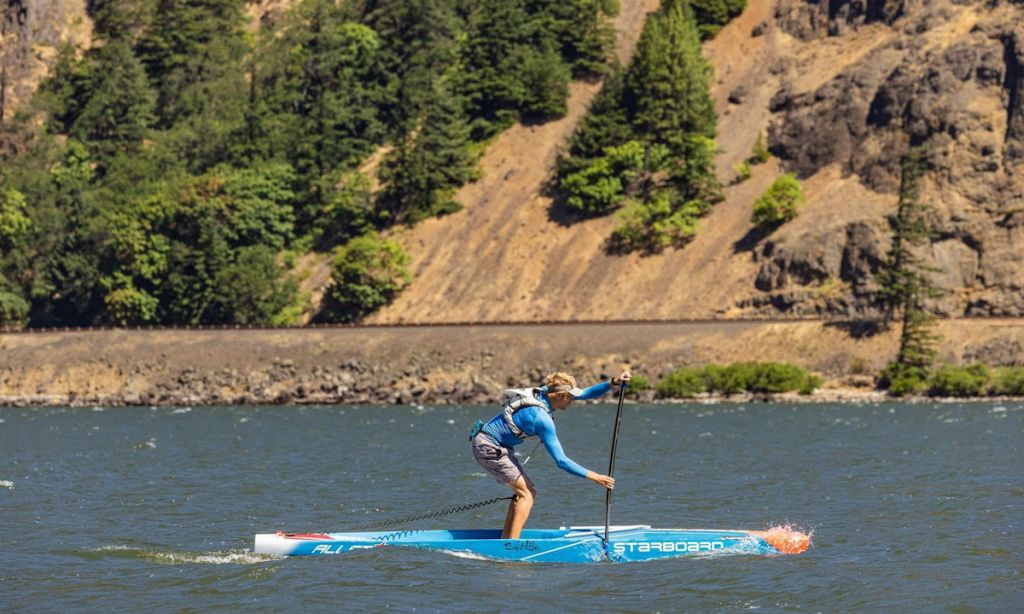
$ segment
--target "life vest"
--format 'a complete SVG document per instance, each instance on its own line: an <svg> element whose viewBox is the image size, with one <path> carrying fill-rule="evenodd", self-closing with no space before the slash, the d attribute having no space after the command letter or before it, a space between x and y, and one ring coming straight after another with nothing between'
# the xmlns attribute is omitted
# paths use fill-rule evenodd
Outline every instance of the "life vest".
<svg viewBox="0 0 1024 614"><path fill-rule="evenodd" d="M505 390L506 399L504 403L502 415L505 422L514 436L520 439L524 439L532 436L524 433L515 423L512 416L521 409L528 407L538 407L552 413L548 405L537 396L542 392L540 388L527 388L525 389L509 389Z"/></svg>

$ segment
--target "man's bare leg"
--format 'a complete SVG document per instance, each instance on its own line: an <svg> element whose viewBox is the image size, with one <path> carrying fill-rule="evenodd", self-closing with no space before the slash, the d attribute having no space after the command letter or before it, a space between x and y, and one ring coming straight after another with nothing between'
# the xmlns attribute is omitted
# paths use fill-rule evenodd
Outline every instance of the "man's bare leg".
<svg viewBox="0 0 1024 614"><path fill-rule="evenodd" d="M509 484L517 498L510 502L502 535L502 539L519 539L522 531L525 526L534 502L536 493L534 485L521 475L516 481Z"/></svg>

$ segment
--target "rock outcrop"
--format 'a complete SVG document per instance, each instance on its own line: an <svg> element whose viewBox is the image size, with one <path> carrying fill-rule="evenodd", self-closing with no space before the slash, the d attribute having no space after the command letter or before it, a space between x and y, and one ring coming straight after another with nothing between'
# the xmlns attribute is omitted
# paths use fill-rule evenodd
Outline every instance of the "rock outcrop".
<svg viewBox="0 0 1024 614"><path fill-rule="evenodd" d="M779 27L799 38L842 37L847 32L869 25L879 30L873 45L860 59L812 91L799 91L784 84L771 101L770 150L803 180L834 166L875 194L895 195L899 186L900 158L914 145L927 150L927 171L922 183L922 199L933 206L936 238L921 254L939 269L934 281L946 294L935 305L945 315L1024 315L1024 35L1024 4L866 1L822 3L783 1L775 12ZM755 286L764 291L778 292L835 278L849 285L845 311L863 313L872 311L871 278L888 247L889 233L885 216L852 220L841 225L823 224L807 232L783 231L762 245L755 256L762 262ZM857 208L860 204L849 199L833 206ZM799 74L799 65L785 67Z"/></svg>

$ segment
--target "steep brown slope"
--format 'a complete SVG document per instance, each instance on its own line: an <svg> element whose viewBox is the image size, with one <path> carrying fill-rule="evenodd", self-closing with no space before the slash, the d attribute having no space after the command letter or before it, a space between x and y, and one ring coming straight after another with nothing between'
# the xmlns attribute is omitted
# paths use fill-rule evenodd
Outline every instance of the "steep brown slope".
<svg viewBox="0 0 1024 614"><path fill-rule="evenodd" d="M514 128L495 141L482 161L484 179L458 192L464 211L398 234L412 256L415 282L396 302L372 318L376 322L703 317L785 312L869 314L872 273L889 244L886 215L894 209L899 157L910 144L927 143L935 153L923 194L935 204L940 239L926 255L945 269L937 281L950 290L942 306L947 313L1024 314L1024 228L1017 151L1024 147L1024 114L1019 54L1024 7L986 3L846 1L827 3L781 0L753 3L705 47L718 75L713 91L719 116L719 176L725 183L732 178L732 165L748 156L757 134L767 130L779 159L755 168L752 179L726 189L726 198L704 221L695 242L653 257L606 255L602 247L615 222L609 217L563 227L549 219L550 199L542 194L558 147L564 143L594 92L593 86L575 85L567 118L546 125ZM784 169L798 172L808 200L799 218L766 237L750 235L751 204ZM624 3L623 18L635 19L658 3ZM900 119L881 126L886 112Z"/></svg>
<svg viewBox="0 0 1024 614"><path fill-rule="evenodd" d="M602 247L615 222L611 217L584 221L565 228L550 218L551 199L543 193L559 147L564 144L597 89L594 85L574 84L566 118L539 126L516 126L502 135L488 150L482 162L484 178L460 190L456 198L465 208L452 216L426 222L397 236L413 257L414 283L393 304L371 318L378 322L558 319L655 318L705 315L734 293L734 287L752 276L756 267L744 261L727 280L722 278L721 259L734 260L718 243L720 238L703 232L691 246L652 257L607 255ZM642 17L658 7L658 1L624 2L617 24L620 32L620 56L626 59L628 41L634 41L642 28ZM770 15L769 4L756 4L722 33L721 37L732 36L731 29L746 29ZM750 183L728 190L731 203L750 198L763 185L768 174L761 172ZM706 226L732 224L729 206L719 206L705 222ZM723 169L743 154L723 152Z"/></svg>

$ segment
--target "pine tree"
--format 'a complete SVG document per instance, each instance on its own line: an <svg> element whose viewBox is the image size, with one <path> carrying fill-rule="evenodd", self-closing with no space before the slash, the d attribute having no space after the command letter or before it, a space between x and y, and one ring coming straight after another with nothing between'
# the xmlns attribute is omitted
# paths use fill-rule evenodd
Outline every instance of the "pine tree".
<svg viewBox="0 0 1024 614"><path fill-rule="evenodd" d="M362 22L374 29L381 42L378 71L373 78L384 84L386 93L382 98L381 116L385 121L392 135L407 131L409 122L415 123L430 103L434 79L450 69L456 60L456 42L459 26L451 1L446 0L370 0L364 5Z"/></svg>
<svg viewBox="0 0 1024 614"><path fill-rule="evenodd" d="M691 0L691 4L699 29L702 38L707 39L711 38L726 24L734 17L740 14L746 6L746 0Z"/></svg>
<svg viewBox="0 0 1024 614"><path fill-rule="evenodd" d="M476 140L485 140L511 124L517 119L520 107L529 96L519 72L525 58L532 48L531 43L535 32L523 0L482 0L468 18L466 40L460 55L459 93L465 100L467 114L471 119L472 136Z"/></svg>
<svg viewBox="0 0 1024 614"><path fill-rule="evenodd" d="M93 20L94 37L109 41L124 41L134 45L138 38L147 28L152 18L153 8L152 3L146 0L91 0L88 4L88 8Z"/></svg>
<svg viewBox="0 0 1024 614"><path fill-rule="evenodd" d="M895 361L888 366L880 378L880 385L898 394L913 392L922 387L935 356L934 345L938 337L931 330L934 318L927 309L925 302L940 295L928 275L937 269L928 265L911 250L927 244L931 240L932 232L926 218L929 208L919 200L919 182L925 167L925 152L920 148L912 148L902 160L901 183L897 211L890 221L893 232L893 240L884 265L876 277L881 287L879 298L884 310L886 323L899 317L901 328L899 350Z"/></svg>
<svg viewBox="0 0 1024 614"><path fill-rule="evenodd" d="M269 155L282 155L295 167L302 205L299 214L300 226L307 229L329 196L322 183L324 178L356 166L382 139L385 130L378 111L382 98L382 85L373 79L379 71L380 39L372 29L351 20L352 14L328 0L310 0L297 6L286 19L279 32L269 32L260 53L261 63L257 70L259 84L249 111L257 117L249 120L249 130L265 143L252 147Z"/></svg>
<svg viewBox="0 0 1024 614"><path fill-rule="evenodd" d="M524 118L538 119L542 120L564 116L567 111L568 88L570 77L570 69L562 60L551 44L543 44L539 50L527 52L519 69L524 88L525 98L521 106L521 113Z"/></svg>
<svg viewBox="0 0 1024 614"><path fill-rule="evenodd" d="M141 64L126 42L110 42L94 52L88 88L89 97L70 127L70 134L88 144L100 163L118 153L134 152L140 148L153 120L153 96Z"/></svg>
<svg viewBox="0 0 1024 614"><path fill-rule="evenodd" d="M615 41L615 30L609 19L619 13L618 2L605 0L528 0L528 10L545 40L558 43L560 56L571 66L573 76L583 78L604 75L609 69Z"/></svg>
<svg viewBox="0 0 1024 614"><path fill-rule="evenodd" d="M566 155L560 156L557 162L558 174L560 181L586 167L596 158L603 156L605 149L622 145L634 138L633 130L624 105L625 71L616 63L606 77L601 89L594 98L587 113L580 121L569 142Z"/></svg>
<svg viewBox="0 0 1024 614"><path fill-rule="evenodd" d="M700 40L692 13L683 0L667 0L658 13L650 17L637 45L636 54L626 77L626 102L637 130L649 140L666 145L676 157L684 156L687 136L696 135L715 138L717 118L709 91L714 69L703 56Z"/></svg>
<svg viewBox="0 0 1024 614"><path fill-rule="evenodd" d="M76 56L76 48L67 43L59 49L57 57L49 75L39 86L33 102L47 114L46 129L52 133L68 133L72 125L81 112L82 105L89 100L90 72L92 63L87 60L79 60Z"/></svg>
<svg viewBox="0 0 1024 614"><path fill-rule="evenodd" d="M241 76L238 67L247 50L242 27L244 23L244 0L159 0L153 12L151 24L139 43L138 52L157 90L156 114L159 128L169 128L186 117L203 113L208 105L217 103L220 97L207 90L211 82L230 78L237 83Z"/></svg>
<svg viewBox="0 0 1024 614"><path fill-rule="evenodd" d="M475 160L469 149L470 134L459 99L442 80L435 86L433 100L420 125L399 142L383 163L380 173L383 188L380 195L378 208L387 223L414 222L429 216L453 212L461 208L451 197L452 192L471 178Z"/></svg>

